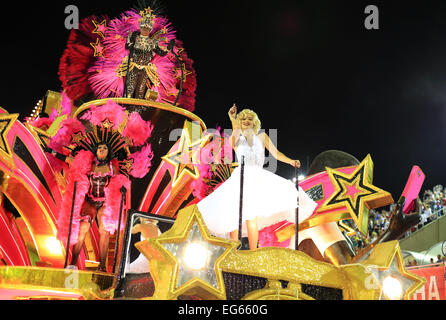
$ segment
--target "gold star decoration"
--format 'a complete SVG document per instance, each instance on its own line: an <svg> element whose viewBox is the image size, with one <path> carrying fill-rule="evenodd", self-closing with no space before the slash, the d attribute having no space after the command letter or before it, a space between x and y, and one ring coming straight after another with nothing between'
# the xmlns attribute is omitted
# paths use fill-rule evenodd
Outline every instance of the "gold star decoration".
<svg viewBox="0 0 446 320"><path fill-rule="evenodd" d="M98 23L94 20L92 20L93 25L94 23L95 28L92 33L100 35L103 38L105 38L105 32L107 28L106 23L107 23L105 19L102 22Z"/></svg>
<svg viewBox="0 0 446 320"><path fill-rule="evenodd" d="M192 72L186 69L184 62L183 64L182 62L181 67L177 68L174 69L175 73L175 78L177 79L181 79L181 70L183 70L183 77L184 81L186 79L188 75L192 74Z"/></svg>
<svg viewBox="0 0 446 320"><path fill-rule="evenodd" d="M2 159L6 161L9 165L13 166L13 157L12 152L7 140L7 136L12 126L13 126L19 115L20 114L14 114L2 113L0 116L0 154Z"/></svg>
<svg viewBox="0 0 446 320"><path fill-rule="evenodd" d="M375 278L375 281L368 282L367 285L376 289L376 299L384 300L399 299L409 300L416 290L423 286L426 280L418 275L408 272L405 268L403 259L398 241L394 240L378 244L371 253L367 260L360 263L366 265ZM395 291L392 298L386 290L386 282L389 280L397 283L397 287L399 287L398 282L400 285L401 292Z"/></svg>
<svg viewBox="0 0 446 320"><path fill-rule="evenodd" d="M183 60L181 56L182 53L185 49L181 47L174 46L174 53L176 48L176 55L179 57L179 61L182 62ZM166 57L173 63L178 63L177 59L174 55L170 55ZM180 68L179 70L181 70Z"/></svg>
<svg viewBox="0 0 446 320"><path fill-rule="evenodd" d="M104 57L104 47L98 38L97 40L96 38L96 43L90 43L94 50L94 57L98 57L99 56Z"/></svg>
<svg viewBox="0 0 446 320"><path fill-rule="evenodd" d="M318 210L318 213L330 210L335 210L340 209L339 220L346 219L353 219L360 232L366 235L368 228L368 217L369 209L371 209L394 203L391 194L377 187L372 184L373 176L373 163L369 154L355 170L350 174L346 174L340 171L326 167L327 173L335 189L331 196L324 202Z"/></svg>
<svg viewBox="0 0 446 320"><path fill-rule="evenodd" d="M84 137L81 131L78 132L72 135L72 139L71 142L76 144L80 144L79 143L83 138L84 140Z"/></svg>
<svg viewBox="0 0 446 320"><path fill-rule="evenodd" d="M151 23L153 24L156 17L153 13L153 10L149 7L142 10L140 10L139 15L142 17L138 20L141 22L142 21L146 18L150 19Z"/></svg>
<svg viewBox="0 0 446 320"><path fill-rule="evenodd" d="M171 86L166 90L166 95L169 96L176 96L178 95L178 91L179 91L175 86L175 85Z"/></svg>
<svg viewBox="0 0 446 320"><path fill-rule="evenodd" d="M248 292L242 299L269 299L312 298L308 296L302 297L299 289L302 282L324 287L341 289L344 300L372 300L381 299L385 296L382 285L388 276L394 277L400 281L402 290L401 299L410 299L412 294L424 285L424 279L405 270L398 241L390 241L376 245L371 254L365 261L341 266L337 266L316 260L299 251L275 247L267 247L254 250L236 250L238 242L211 236L196 205L192 205L181 210L172 228L158 237L135 243L136 248L147 258L155 287L154 295L146 299L160 300L177 299L181 296L195 296L201 299L226 299L226 294L222 272L241 274L268 279L270 284L260 290ZM188 245L199 241L210 255L201 269L190 269L184 256ZM278 279L289 281L289 285L286 290L274 282Z"/></svg>
<svg viewBox="0 0 446 320"><path fill-rule="evenodd" d="M211 236L196 205L192 205L180 211L172 228L162 234L158 238L154 238L140 242L135 245L148 259L152 277L155 283L155 293L151 299L176 299L182 295L194 295L204 299L226 299L225 285L220 265L227 255L237 247L239 243L233 241ZM203 249L203 256L196 256L192 261L198 260L202 257L204 261L200 268L188 265L187 253L191 246L199 244Z"/></svg>
<svg viewBox="0 0 446 320"><path fill-rule="evenodd" d="M102 127L106 129L111 129L109 128L113 127L113 122L111 122L108 118L106 119L105 120L101 122Z"/></svg>
<svg viewBox="0 0 446 320"><path fill-rule="evenodd" d="M95 29L93 31L94 34L98 34L103 38L105 38L105 34L106 28L107 30L106 23L107 23L105 19L103 21L98 24L95 20L92 20L93 25L94 23Z"/></svg>
<svg viewBox="0 0 446 320"><path fill-rule="evenodd" d="M194 179L198 179L199 172L195 164L199 163L198 155L199 151L205 144L211 135L207 135L193 142L192 141L190 129L189 129L186 121L185 123L179 142L175 150L162 157L163 160L171 164L174 168L174 172L172 178L172 183L174 187L185 175L188 175Z"/></svg>
<svg viewBox="0 0 446 320"><path fill-rule="evenodd" d="M140 10L139 15L142 16L147 16L152 17L153 13L153 10L149 7L145 8L144 10Z"/></svg>
<svg viewBox="0 0 446 320"><path fill-rule="evenodd" d="M122 166L120 166L128 172L130 172L132 169L133 164L133 160L127 159L128 160L123 160L122 162Z"/></svg>

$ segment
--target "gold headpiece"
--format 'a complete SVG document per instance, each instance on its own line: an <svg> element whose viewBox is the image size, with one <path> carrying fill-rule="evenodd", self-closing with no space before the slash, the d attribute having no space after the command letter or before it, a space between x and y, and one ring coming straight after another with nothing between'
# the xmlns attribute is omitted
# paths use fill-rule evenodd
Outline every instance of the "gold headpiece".
<svg viewBox="0 0 446 320"><path fill-rule="evenodd" d="M145 8L145 9L140 11L139 14L142 17L139 19L140 27L144 27L148 25L149 25L153 26L155 17L157 17L153 14L153 10L149 7Z"/></svg>

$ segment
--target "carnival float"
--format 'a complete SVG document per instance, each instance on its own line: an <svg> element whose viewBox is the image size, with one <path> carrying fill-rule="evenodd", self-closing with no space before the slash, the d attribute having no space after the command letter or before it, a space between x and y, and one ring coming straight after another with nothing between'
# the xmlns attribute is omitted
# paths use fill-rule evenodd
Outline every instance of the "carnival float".
<svg viewBox="0 0 446 320"><path fill-rule="evenodd" d="M411 226L418 222L415 201L424 178L422 170L414 165L405 189L393 209L389 230L375 242L357 254L350 250L347 241L339 241L322 252L314 245L324 237L323 232L314 232L299 244L297 240L303 232L330 225L343 231L366 233L369 210L396 203L391 194L373 184L373 162L370 155L361 161L341 151L328 150L314 159L307 177L298 183L317 205L312 215L297 225L284 221L260 231L259 249L248 250L239 242L215 236L210 233L197 206L198 202L225 181L239 164L234 162L224 134L217 130L209 130L200 118L194 114L196 78L193 62L168 19L154 7L143 6L123 12L119 17L91 16L82 19L78 29L71 30L66 48L60 61L59 76L63 88L61 92L49 91L22 122L13 110L0 109L0 167L1 179L0 236L0 299L68 299L103 300L122 299L311 300L408 299L426 281L405 269L398 240ZM99 151L105 143L108 154L102 158Z"/></svg>

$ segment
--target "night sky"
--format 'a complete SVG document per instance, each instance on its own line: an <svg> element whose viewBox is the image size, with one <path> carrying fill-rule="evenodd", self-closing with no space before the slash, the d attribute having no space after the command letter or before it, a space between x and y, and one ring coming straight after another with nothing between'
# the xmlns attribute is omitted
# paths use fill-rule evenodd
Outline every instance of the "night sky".
<svg viewBox="0 0 446 320"><path fill-rule="evenodd" d="M235 101L240 109L249 108L258 112L263 129L278 129L278 149L291 158L302 160L302 172L321 151L336 149L350 153L360 160L370 153L374 163L374 185L392 193L395 200L399 198L413 165L419 165L427 176L422 189L430 189L437 184L446 184L446 172L443 168L446 143L446 2L424 1L415 6L403 1L298 1L165 1L166 14L177 31L177 38L182 40L197 73L197 94L195 112L209 128L230 128L227 111ZM66 5L76 5L80 11L80 20L92 14L107 14L111 19L135 5L135 1L41 1L27 2L14 10L3 11L0 27L2 45L0 50L2 85L0 91L0 106L12 113L20 113L22 118L29 115L37 101L49 90L60 91L62 87L57 75L59 60L65 47L69 32L64 26ZM379 8L379 30L366 30L364 8L371 3ZM287 178L293 178L294 168L282 163L277 173Z"/></svg>

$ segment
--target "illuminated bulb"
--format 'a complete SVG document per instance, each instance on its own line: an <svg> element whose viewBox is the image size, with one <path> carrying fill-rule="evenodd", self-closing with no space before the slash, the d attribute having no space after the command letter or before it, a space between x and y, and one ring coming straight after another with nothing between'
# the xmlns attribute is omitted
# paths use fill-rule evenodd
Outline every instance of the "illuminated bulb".
<svg viewBox="0 0 446 320"><path fill-rule="evenodd" d="M299 175L298 180L301 181L305 179L305 176L303 175Z"/></svg>
<svg viewBox="0 0 446 320"><path fill-rule="evenodd" d="M391 276L389 276L384 279L382 287L383 287L383 292L386 297L390 300L400 300L402 296L403 291L401 282L397 279Z"/></svg>
<svg viewBox="0 0 446 320"><path fill-rule="evenodd" d="M63 254L63 251L62 246L59 240L55 237L47 237L45 243L47 250L53 254L54 255L59 255Z"/></svg>
<svg viewBox="0 0 446 320"><path fill-rule="evenodd" d="M208 252L207 250L202 244L198 243L190 243L185 247L183 258L186 265L190 268L194 270L199 270L203 268L206 264L208 256Z"/></svg>

